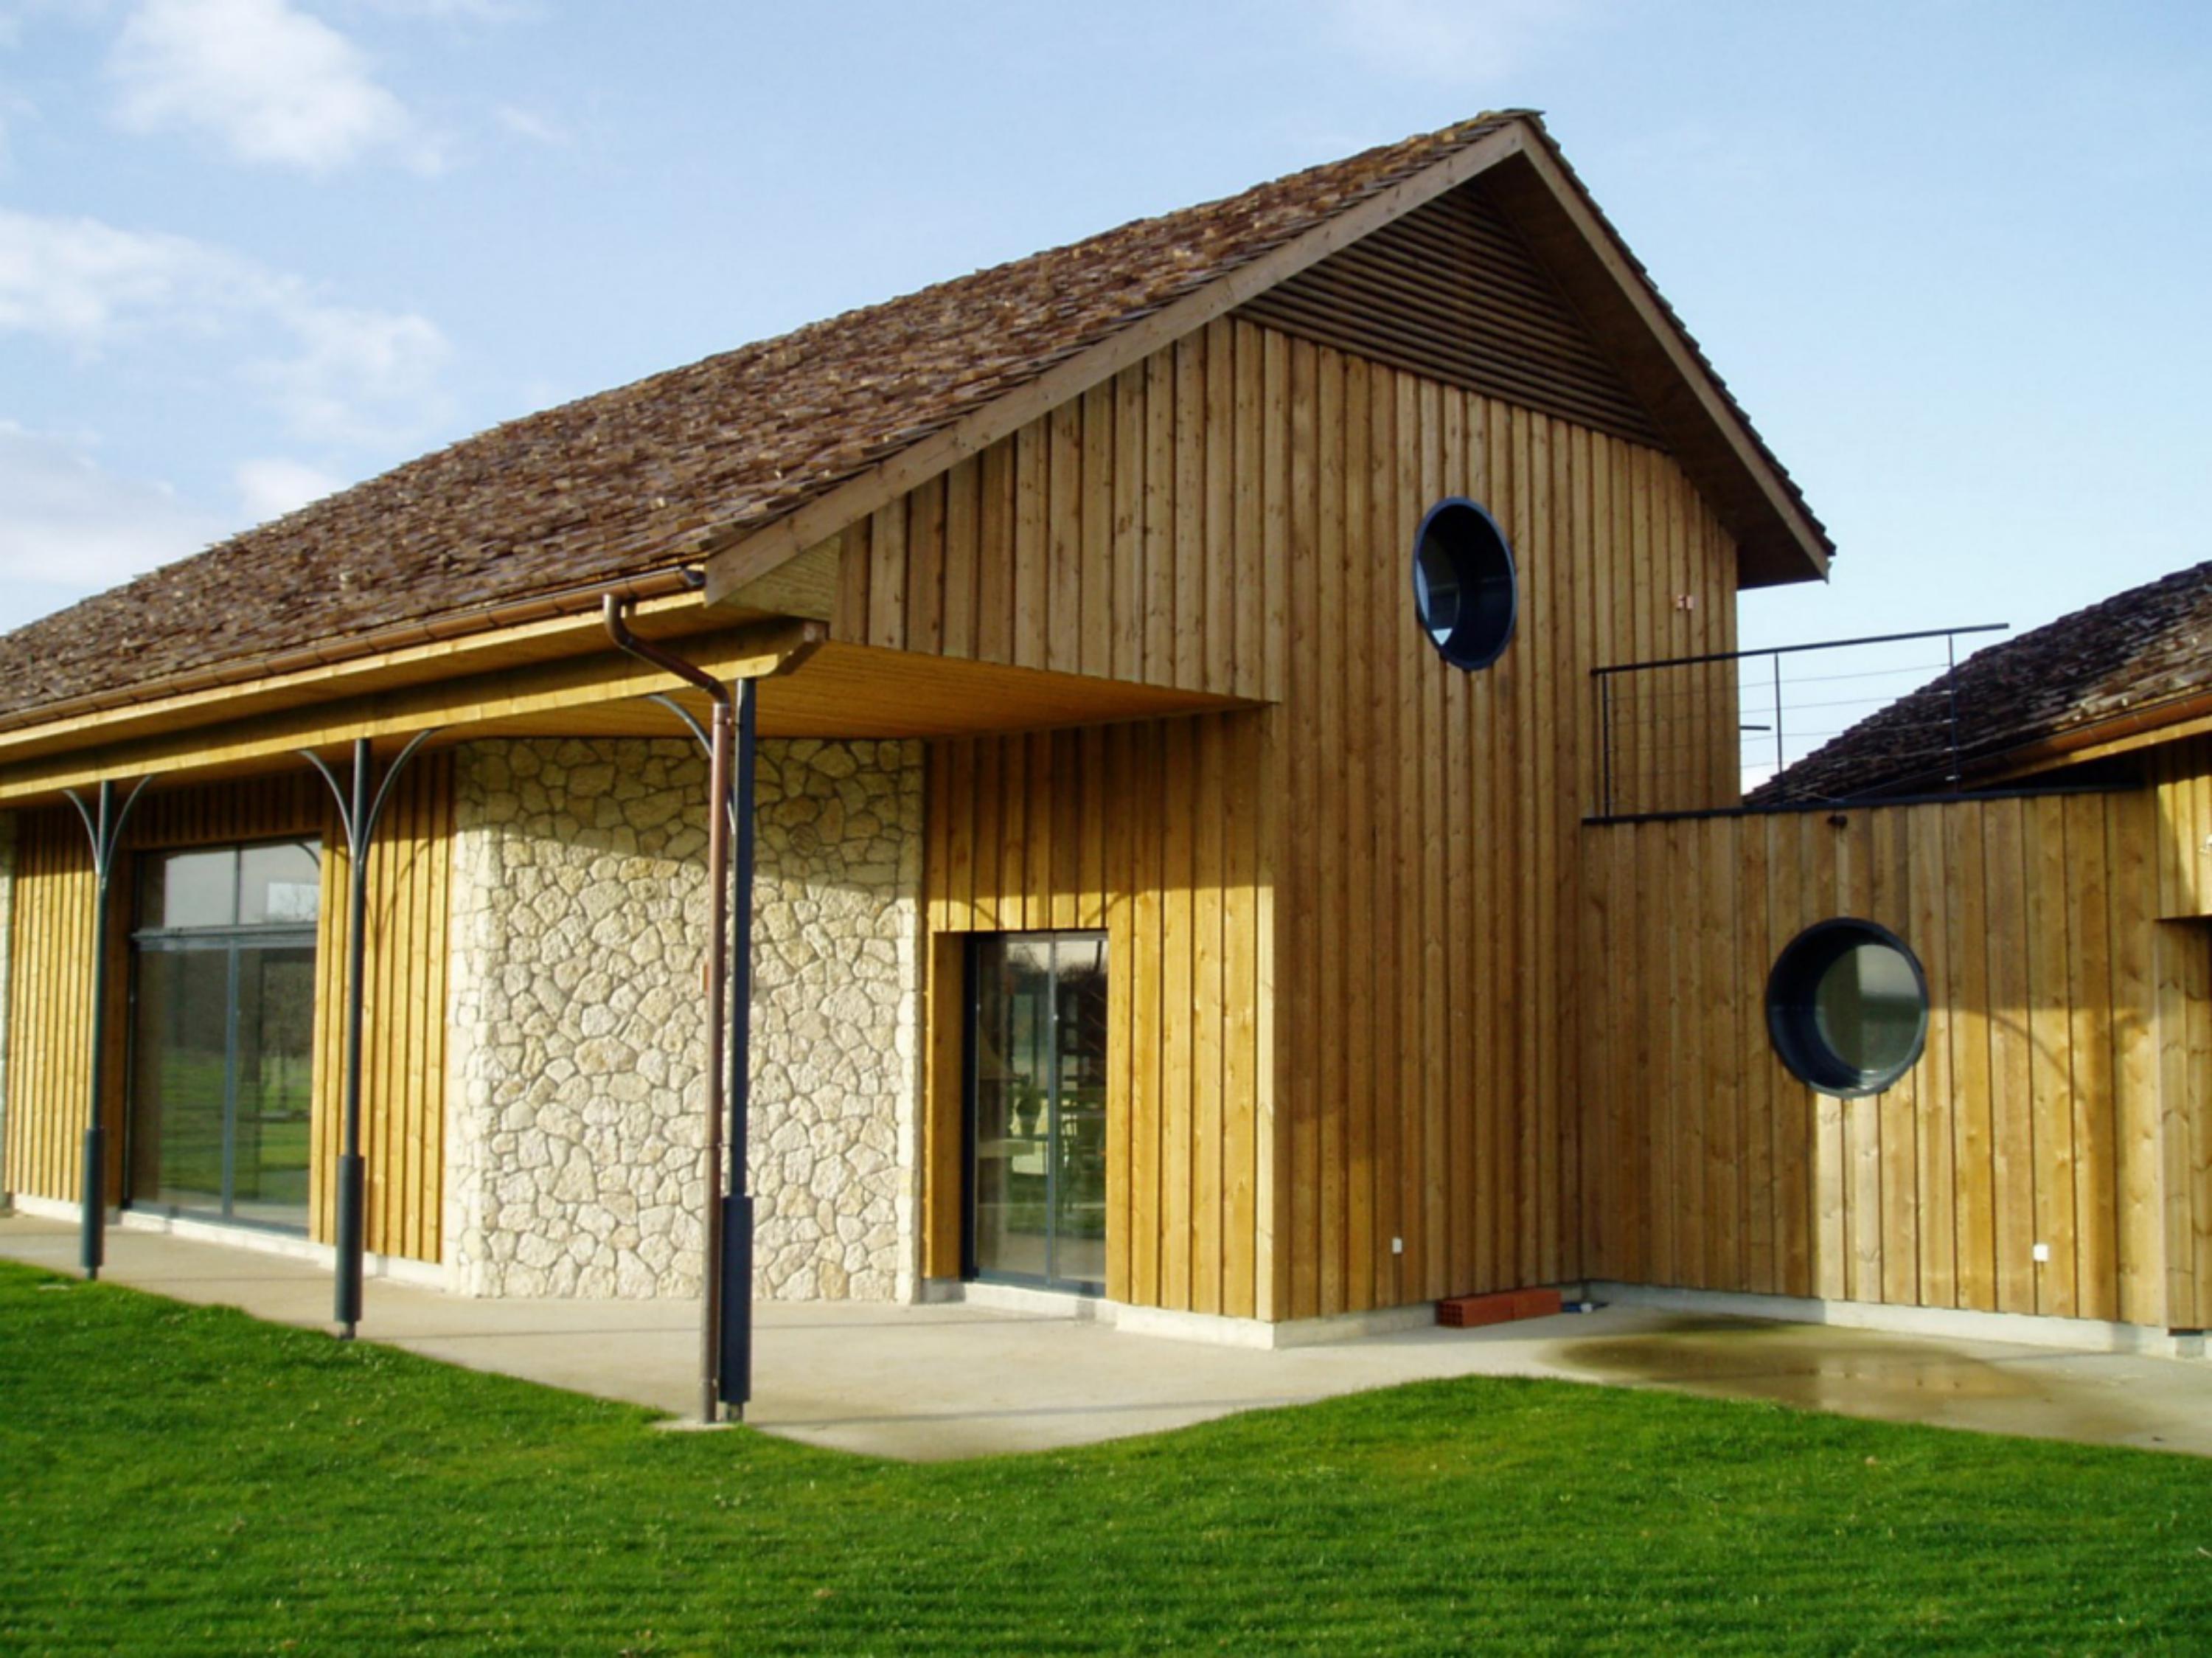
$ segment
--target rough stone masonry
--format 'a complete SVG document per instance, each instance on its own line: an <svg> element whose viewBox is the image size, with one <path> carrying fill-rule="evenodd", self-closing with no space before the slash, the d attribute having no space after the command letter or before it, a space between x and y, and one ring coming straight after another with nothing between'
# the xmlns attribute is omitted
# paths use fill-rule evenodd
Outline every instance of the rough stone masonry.
<svg viewBox="0 0 2212 1658"><path fill-rule="evenodd" d="M708 928L704 759L689 740L493 741L464 746L457 754L447 1166L447 1262L456 1289L482 1295L643 1297L698 1293L703 1043L701 972ZM916 1282L922 758L918 742L763 741L758 762L751 1136L758 1222L756 1294L781 1299L908 1299Z"/></svg>

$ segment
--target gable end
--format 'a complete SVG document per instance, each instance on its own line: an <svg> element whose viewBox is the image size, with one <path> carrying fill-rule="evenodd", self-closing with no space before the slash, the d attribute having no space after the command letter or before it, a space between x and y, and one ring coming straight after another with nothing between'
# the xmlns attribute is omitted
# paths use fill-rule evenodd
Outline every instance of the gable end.
<svg viewBox="0 0 2212 1658"><path fill-rule="evenodd" d="M1476 180L1449 192L1245 303L1237 314L1320 344L1568 419L1633 442L1664 448L1647 412L1550 276Z"/></svg>

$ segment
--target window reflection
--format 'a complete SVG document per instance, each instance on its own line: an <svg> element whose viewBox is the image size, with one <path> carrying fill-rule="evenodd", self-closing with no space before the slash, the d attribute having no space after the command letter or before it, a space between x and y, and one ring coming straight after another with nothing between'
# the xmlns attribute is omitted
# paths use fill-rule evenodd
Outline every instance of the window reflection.
<svg viewBox="0 0 2212 1658"><path fill-rule="evenodd" d="M132 1203L297 1232L307 1228L310 1184L316 926L320 892L319 848L305 840L152 854L141 859L140 927L135 934L128 1161Z"/></svg>
<svg viewBox="0 0 2212 1658"><path fill-rule="evenodd" d="M1107 997L1106 942L1100 934L998 936L975 942L971 1039L969 1217L972 1265L978 1274L1096 1293L1103 1290L1105 1275Z"/></svg>

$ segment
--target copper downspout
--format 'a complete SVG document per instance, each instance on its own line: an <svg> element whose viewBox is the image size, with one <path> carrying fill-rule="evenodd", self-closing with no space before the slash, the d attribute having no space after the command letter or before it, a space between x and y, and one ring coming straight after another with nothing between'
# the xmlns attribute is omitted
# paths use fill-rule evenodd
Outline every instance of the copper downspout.
<svg viewBox="0 0 2212 1658"><path fill-rule="evenodd" d="M708 980L707 1110L703 1159L704 1221L700 1420L709 1424L717 1420L721 1393L720 1385L724 1314L724 1212L722 1179L728 953L729 857L732 823L729 808L733 715L731 690L702 669L631 633L624 619L625 600L611 593L602 600L605 631L616 648L683 680L711 698L712 716L708 735L708 880L711 893ZM738 1287L748 1317L751 1285Z"/></svg>

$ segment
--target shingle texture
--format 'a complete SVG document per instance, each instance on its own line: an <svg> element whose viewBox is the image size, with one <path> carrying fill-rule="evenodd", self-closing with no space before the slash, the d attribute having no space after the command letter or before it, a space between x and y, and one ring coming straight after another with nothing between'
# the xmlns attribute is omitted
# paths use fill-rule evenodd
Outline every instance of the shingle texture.
<svg viewBox="0 0 2212 1658"><path fill-rule="evenodd" d="M0 638L0 717L268 656L361 639L430 617L673 568L695 557L703 533L762 526L1127 326L1507 125L1519 112L1486 116L923 290L492 429Z"/></svg>
<svg viewBox="0 0 2212 1658"><path fill-rule="evenodd" d="M1941 790L1949 771L1948 706L1956 692L1959 755L1967 783L2042 741L2126 716L2142 716L2212 686L2212 564L2207 562L2128 591L1976 654L1955 668L1854 726L1747 796L1755 805Z"/></svg>

